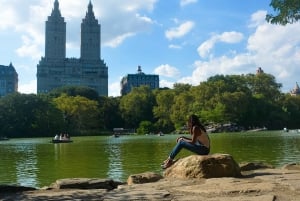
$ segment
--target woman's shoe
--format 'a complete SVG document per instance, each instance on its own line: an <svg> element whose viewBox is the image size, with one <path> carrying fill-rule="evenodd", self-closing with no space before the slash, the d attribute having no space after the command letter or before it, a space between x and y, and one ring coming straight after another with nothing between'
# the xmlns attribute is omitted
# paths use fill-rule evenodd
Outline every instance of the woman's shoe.
<svg viewBox="0 0 300 201"><path fill-rule="evenodd" d="M173 165L173 160L172 159L168 159L162 166L163 169L166 169L172 165Z"/></svg>
<svg viewBox="0 0 300 201"><path fill-rule="evenodd" d="M170 158L167 158L166 161L165 159L161 165L162 166L168 162L169 159L170 161Z"/></svg>

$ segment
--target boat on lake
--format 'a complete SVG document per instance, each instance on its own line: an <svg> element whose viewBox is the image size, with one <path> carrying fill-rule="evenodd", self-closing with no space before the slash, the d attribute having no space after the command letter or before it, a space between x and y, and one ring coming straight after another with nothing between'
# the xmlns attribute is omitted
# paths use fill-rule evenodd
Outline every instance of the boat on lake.
<svg viewBox="0 0 300 201"><path fill-rule="evenodd" d="M56 134L54 138L52 139L52 143L69 143L73 142L70 137L69 134L59 134L61 135Z"/></svg>
<svg viewBox="0 0 300 201"><path fill-rule="evenodd" d="M10 139L4 136L0 136L0 141L3 141L8 140Z"/></svg>
<svg viewBox="0 0 300 201"><path fill-rule="evenodd" d="M72 140L68 139L52 139L52 143L69 143L74 142Z"/></svg>

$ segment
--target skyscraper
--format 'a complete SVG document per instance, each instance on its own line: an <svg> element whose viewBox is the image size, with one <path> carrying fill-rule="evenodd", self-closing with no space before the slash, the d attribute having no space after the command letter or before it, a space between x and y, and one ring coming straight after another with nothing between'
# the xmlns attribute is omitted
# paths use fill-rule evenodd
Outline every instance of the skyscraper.
<svg viewBox="0 0 300 201"><path fill-rule="evenodd" d="M10 93L17 92L18 88L18 75L12 63L11 62L9 66L0 65L0 97L3 96L4 96Z"/></svg>
<svg viewBox="0 0 300 201"><path fill-rule="evenodd" d="M141 66L138 66L138 69L136 74L128 74L124 77L122 78L121 83L121 94L122 96L127 94L131 92L132 88L137 87L144 85L146 85L150 87L150 89L158 89L159 87L159 75L150 74L146 74L142 72Z"/></svg>
<svg viewBox="0 0 300 201"><path fill-rule="evenodd" d="M81 46L80 59L74 58L66 58L66 23L60 12L58 0L55 0L53 9L51 14L46 21L45 36L45 57L42 57L37 66L37 93L46 93L55 88L68 85L73 86L86 86L95 89L100 96L108 96L108 67L101 58L101 27L94 15L92 2L90 0L85 18L82 20L81 27Z"/></svg>

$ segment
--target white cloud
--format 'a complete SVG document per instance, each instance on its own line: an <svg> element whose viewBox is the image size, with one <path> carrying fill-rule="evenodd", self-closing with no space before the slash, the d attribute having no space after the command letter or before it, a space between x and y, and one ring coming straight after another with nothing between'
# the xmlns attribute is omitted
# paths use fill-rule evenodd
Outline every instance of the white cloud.
<svg viewBox="0 0 300 201"><path fill-rule="evenodd" d="M184 36L190 32L194 27L195 25L193 21L187 21L181 24L177 27L170 28L170 29L165 32L165 35L167 39L171 40L175 38L180 38Z"/></svg>
<svg viewBox="0 0 300 201"><path fill-rule="evenodd" d="M21 82L21 84L19 83L18 91L21 93L27 94L31 94L32 93L36 94L37 90L37 80L32 80L28 82L23 84Z"/></svg>
<svg viewBox="0 0 300 201"><path fill-rule="evenodd" d="M279 82L289 83L287 87L292 87L295 82L300 79L295 76L300 74L300 68L299 70L300 60L300 38L298 37L300 34L300 28L299 23L289 24L285 26L273 25L259 19L264 19L264 16L261 11L253 14L251 24L257 24L254 34L249 37L248 42L247 48L249 52L254 55L255 59L265 70L265 72L269 72L278 78Z"/></svg>
<svg viewBox="0 0 300 201"><path fill-rule="evenodd" d="M5 7L5 5L3 4L1 4L2 9L0 10L3 12L0 12L0 19L6 19L0 21L0 30L3 29L11 28L15 25L18 20L17 18L17 14L15 10L13 8L9 7Z"/></svg>
<svg viewBox="0 0 300 201"><path fill-rule="evenodd" d="M199 85L199 83L208 80L206 79L217 74L224 74L222 75L231 74L242 74L255 73L256 67L255 63L251 55L245 54L240 54L233 57L231 57L223 56L211 59L208 61L195 61L194 66L195 68L191 76L181 78L178 82L184 83L188 83L194 85Z"/></svg>
<svg viewBox="0 0 300 201"><path fill-rule="evenodd" d="M180 45L170 44L169 47L171 49L181 49L182 47Z"/></svg>
<svg viewBox="0 0 300 201"><path fill-rule="evenodd" d="M104 42L104 45L107 46L112 47L116 47L120 45L124 40L135 35L135 33L125 33L125 34L117 36L117 37L111 39L111 41Z"/></svg>
<svg viewBox="0 0 300 201"><path fill-rule="evenodd" d="M40 54L44 51L43 47L44 43L44 29L45 23L53 8L53 1L45 0L41 0L32 5L25 1L21 1L13 0L8 4L6 0L0 0L0 18L5 20L0 20L0 29L10 29L19 33L22 37L23 44L16 50L20 56L29 56L34 58L42 56ZM102 30L102 44L112 47L116 47L129 37L136 35L138 33L149 30L150 26L154 23L151 18L137 14L141 10L146 10L150 12L153 8L157 0L134 1L130 0L124 0L121 2L111 1L99 2L97 1L93 2L94 10L96 17L100 22L102 27L109 27L111 28ZM87 10L88 2L86 1L81 1L65 0L63 1L59 1L59 6L62 16L64 17L67 24L67 39L68 43L74 43L74 46L79 46L80 40L80 27L81 19L83 19ZM118 12L118 16L114 14Z"/></svg>
<svg viewBox="0 0 300 201"><path fill-rule="evenodd" d="M160 80L160 85L159 83L160 87L161 88L165 88L163 87L172 88L174 87L174 82L172 82L165 80Z"/></svg>
<svg viewBox="0 0 300 201"><path fill-rule="evenodd" d="M156 68L155 67L154 73L160 75L160 76L171 77L177 77L181 74L180 73L178 69L174 67L169 65L170 64L163 64L165 65L161 65Z"/></svg>
<svg viewBox="0 0 300 201"><path fill-rule="evenodd" d="M197 3L198 0L180 0L180 6L185 6L193 3Z"/></svg>
<svg viewBox="0 0 300 201"><path fill-rule="evenodd" d="M266 11L261 10L259 11L258 11L253 14L252 14L249 26L250 28L253 27L255 28L260 25L266 23L265 17L267 13Z"/></svg>
<svg viewBox="0 0 300 201"><path fill-rule="evenodd" d="M229 32L223 32L222 34L214 35L209 39L204 42L199 46L197 50L199 55L204 58L208 56L213 48L214 48L215 44L218 42L228 43L231 44L240 42L243 38L244 37L242 33L233 31Z"/></svg>
<svg viewBox="0 0 300 201"><path fill-rule="evenodd" d="M108 92L109 94L107 95L115 97L120 96L120 88L121 90L120 85L120 81L118 82L114 82L110 84L109 83Z"/></svg>
<svg viewBox="0 0 300 201"><path fill-rule="evenodd" d="M217 74L222 74L226 75L231 74L243 74L254 73L258 67L262 67L265 73L271 74L275 76L278 83L286 83L282 91L288 91L294 87L295 82L299 81L300 67L300 38L298 37L300 34L300 28L299 23L291 24L285 26L273 25L270 24L265 21L265 12L259 11L252 15L249 28L253 29L253 33L248 37L248 42L244 52L237 53L236 51L230 56L209 57L207 61L195 61L194 66L195 68L191 76L181 78L178 82L188 83L190 84L197 85L208 78ZM200 56L205 57L210 54L217 42L232 43L237 43L243 39L243 34L236 32L225 32L222 34L213 36L199 46L198 51Z"/></svg>

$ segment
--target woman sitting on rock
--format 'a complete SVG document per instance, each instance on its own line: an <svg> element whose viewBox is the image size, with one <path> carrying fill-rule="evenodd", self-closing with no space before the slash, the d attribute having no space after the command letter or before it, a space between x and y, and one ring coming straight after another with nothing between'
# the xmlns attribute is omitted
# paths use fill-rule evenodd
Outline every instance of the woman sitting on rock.
<svg viewBox="0 0 300 201"><path fill-rule="evenodd" d="M184 148L199 155L208 155L210 151L210 140L205 128L200 122L199 118L195 115L191 115L188 120L188 123L187 123L189 131L192 136L193 137L189 138L182 136L176 139L177 144L176 145L171 152L167 160L166 159L162 165L162 168L165 169L169 167L174 163L174 159L179 152L180 152L182 148Z"/></svg>

